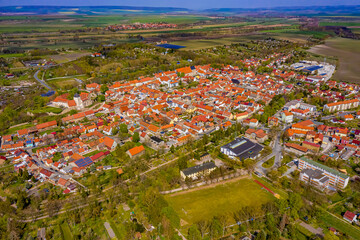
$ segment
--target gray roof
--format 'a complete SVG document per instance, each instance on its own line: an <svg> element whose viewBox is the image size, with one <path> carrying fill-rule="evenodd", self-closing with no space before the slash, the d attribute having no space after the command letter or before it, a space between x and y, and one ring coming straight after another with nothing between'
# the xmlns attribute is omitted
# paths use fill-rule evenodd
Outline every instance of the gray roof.
<svg viewBox="0 0 360 240"><path fill-rule="evenodd" d="M163 140L155 136L151 136L150 138L154 141L158 143L164 142L163 141Z"/></svg>
<svg viewBox="0 0 360 240"><path fill-rule="evenodd" d="M243 138L238 138L231 142L223 146L222 148L226 148L233 152L235 155L241 159L245 159L250 158L257 155L263 148L260 144L256 143L253 142L246 138L242 137Z"/></svg>
<svg viewBox="0 0 360 240"><path fill-rule="evenodd" d="M214 162L205 162L205 163L192 167L182 170L185 176L188 176L193 174L196 173L210 169L216 168L216 166Z"/></svg>
<svg viewBox="0 0 360 240"><path fill-rule="evenodd" d="M323 183L324 183L330 179L325 175L324 174L323 172L317 169L316 170L310 169L304 169L300 172L303 173L304 173L309 176L310 179L316 179Z"/></svg>

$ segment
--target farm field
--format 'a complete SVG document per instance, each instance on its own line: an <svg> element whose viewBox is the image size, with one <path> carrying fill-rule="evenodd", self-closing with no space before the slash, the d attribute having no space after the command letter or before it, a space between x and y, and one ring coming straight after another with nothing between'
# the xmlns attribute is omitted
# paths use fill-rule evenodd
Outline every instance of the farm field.
<svg viewBox="0 0 360 240"><path fill-rule="evenodd" d="M221 38L219 39L207 39L191 40L187 40L171 42L171 44L179 45L184 46L187 48L185 49L193 50L197 50L199 49L213 47L225 45L229 45L233 43L237 43L244 42L244 39L238 38Z"/></svg>
<svg viewBox="0 0 360 240"><path fill-rule="evenodd" d="M166 196L166 199L184 221L190 224L205 219L209 219L214 216L228 213L231 214L245 206L258 206L267 202L272 201L275 199L272 195L263 189L251 179L242 179L235 182L230 182L222 184L216 186L188 192L182 192L175 194Z"/></svg>
<svg viewBox="0 0 360 240"><path fill-rule="evenodd" d="M336 56L339 60L339 64L337 69L334 75L334 79L348 82L359 83L360 68L357 66L360 61L360 45L358 40L347 39L343 38L333 38L326 40L325 44L316 46L311 48L309 52L326 56Z"/></svg>
<svg viewBox="0 0 360 240"><path fill-rule="evenodd" d="M46 56L46 59L56 61L54 62L61 64L59 63L64 63L66 62L75 60L81 57L90 55L90 52L84 51L80 51L76 52L63 53L55 55L50 55Z"/></svg>
<svg viewBox="0 0 360 240"><path fill-rule="evenodd" d="M60 16L29 16L25 19L18 16L2 16L0 19L0 33L32 32L46 32L79 29L85 27L104 27L109 25L118 24L147 23L164 22L178 24L186 24L201 21L211 20L210 17L190 15L183 16L165 15L139 15L135 14L129 15L107 15L101 16L71 15L74 13L67 13Z"/></svg>

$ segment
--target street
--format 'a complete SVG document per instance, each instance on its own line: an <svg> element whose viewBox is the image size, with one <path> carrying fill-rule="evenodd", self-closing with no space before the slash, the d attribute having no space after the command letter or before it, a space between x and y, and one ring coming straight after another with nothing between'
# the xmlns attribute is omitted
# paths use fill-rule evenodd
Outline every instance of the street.
<svg viewBox="0 0 360 240"><path fill-rule="evenodd" d="M34 77L38 82L46 88L50 90L52 90L52 88L42 80L38 78L38 73L39 75L40 70L39 70L35 72Z"/></svg>

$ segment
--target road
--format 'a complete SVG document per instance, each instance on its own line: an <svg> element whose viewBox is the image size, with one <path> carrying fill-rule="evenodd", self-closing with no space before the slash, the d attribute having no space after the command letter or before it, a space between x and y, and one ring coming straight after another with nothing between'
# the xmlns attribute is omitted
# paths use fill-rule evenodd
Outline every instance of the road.
<svg viewBox="0 0 360 240"><path fill-rule="evenodd" d="M52 88L42 80L38 78L38 73L39 75L40 70L39 70L35 72L34 77L38 82L46 88L50 90L52 90Z"/></svg>
<svg viewBox="0 0 360 240"><path fill-rule="evenodd" d="M278 131L280 132L277 134L271 154L263 158L262 160L258 161L255 167L255 171L262 173L264 175L266 175L269 170L275 167L279 167L281 166L282 154L282 147L280 141L280 135L282 131ZM274 164L271 168L267 168L269 169L263 167L262 164L270 159L275 156L275 159Z"/></svg>

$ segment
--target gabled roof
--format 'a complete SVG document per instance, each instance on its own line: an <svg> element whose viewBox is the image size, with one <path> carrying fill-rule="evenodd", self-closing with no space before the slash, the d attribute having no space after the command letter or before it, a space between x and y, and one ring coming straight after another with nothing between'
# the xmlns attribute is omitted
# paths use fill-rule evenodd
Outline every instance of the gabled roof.
<svg viewBox="0 0 360 240"><path fill-rule="evenodd" d="M131 155L132 156L136 155L144 151L145 151L145 149L143 145L141 145L136 147L135 147L129 150L129 152Z"/></svg>

